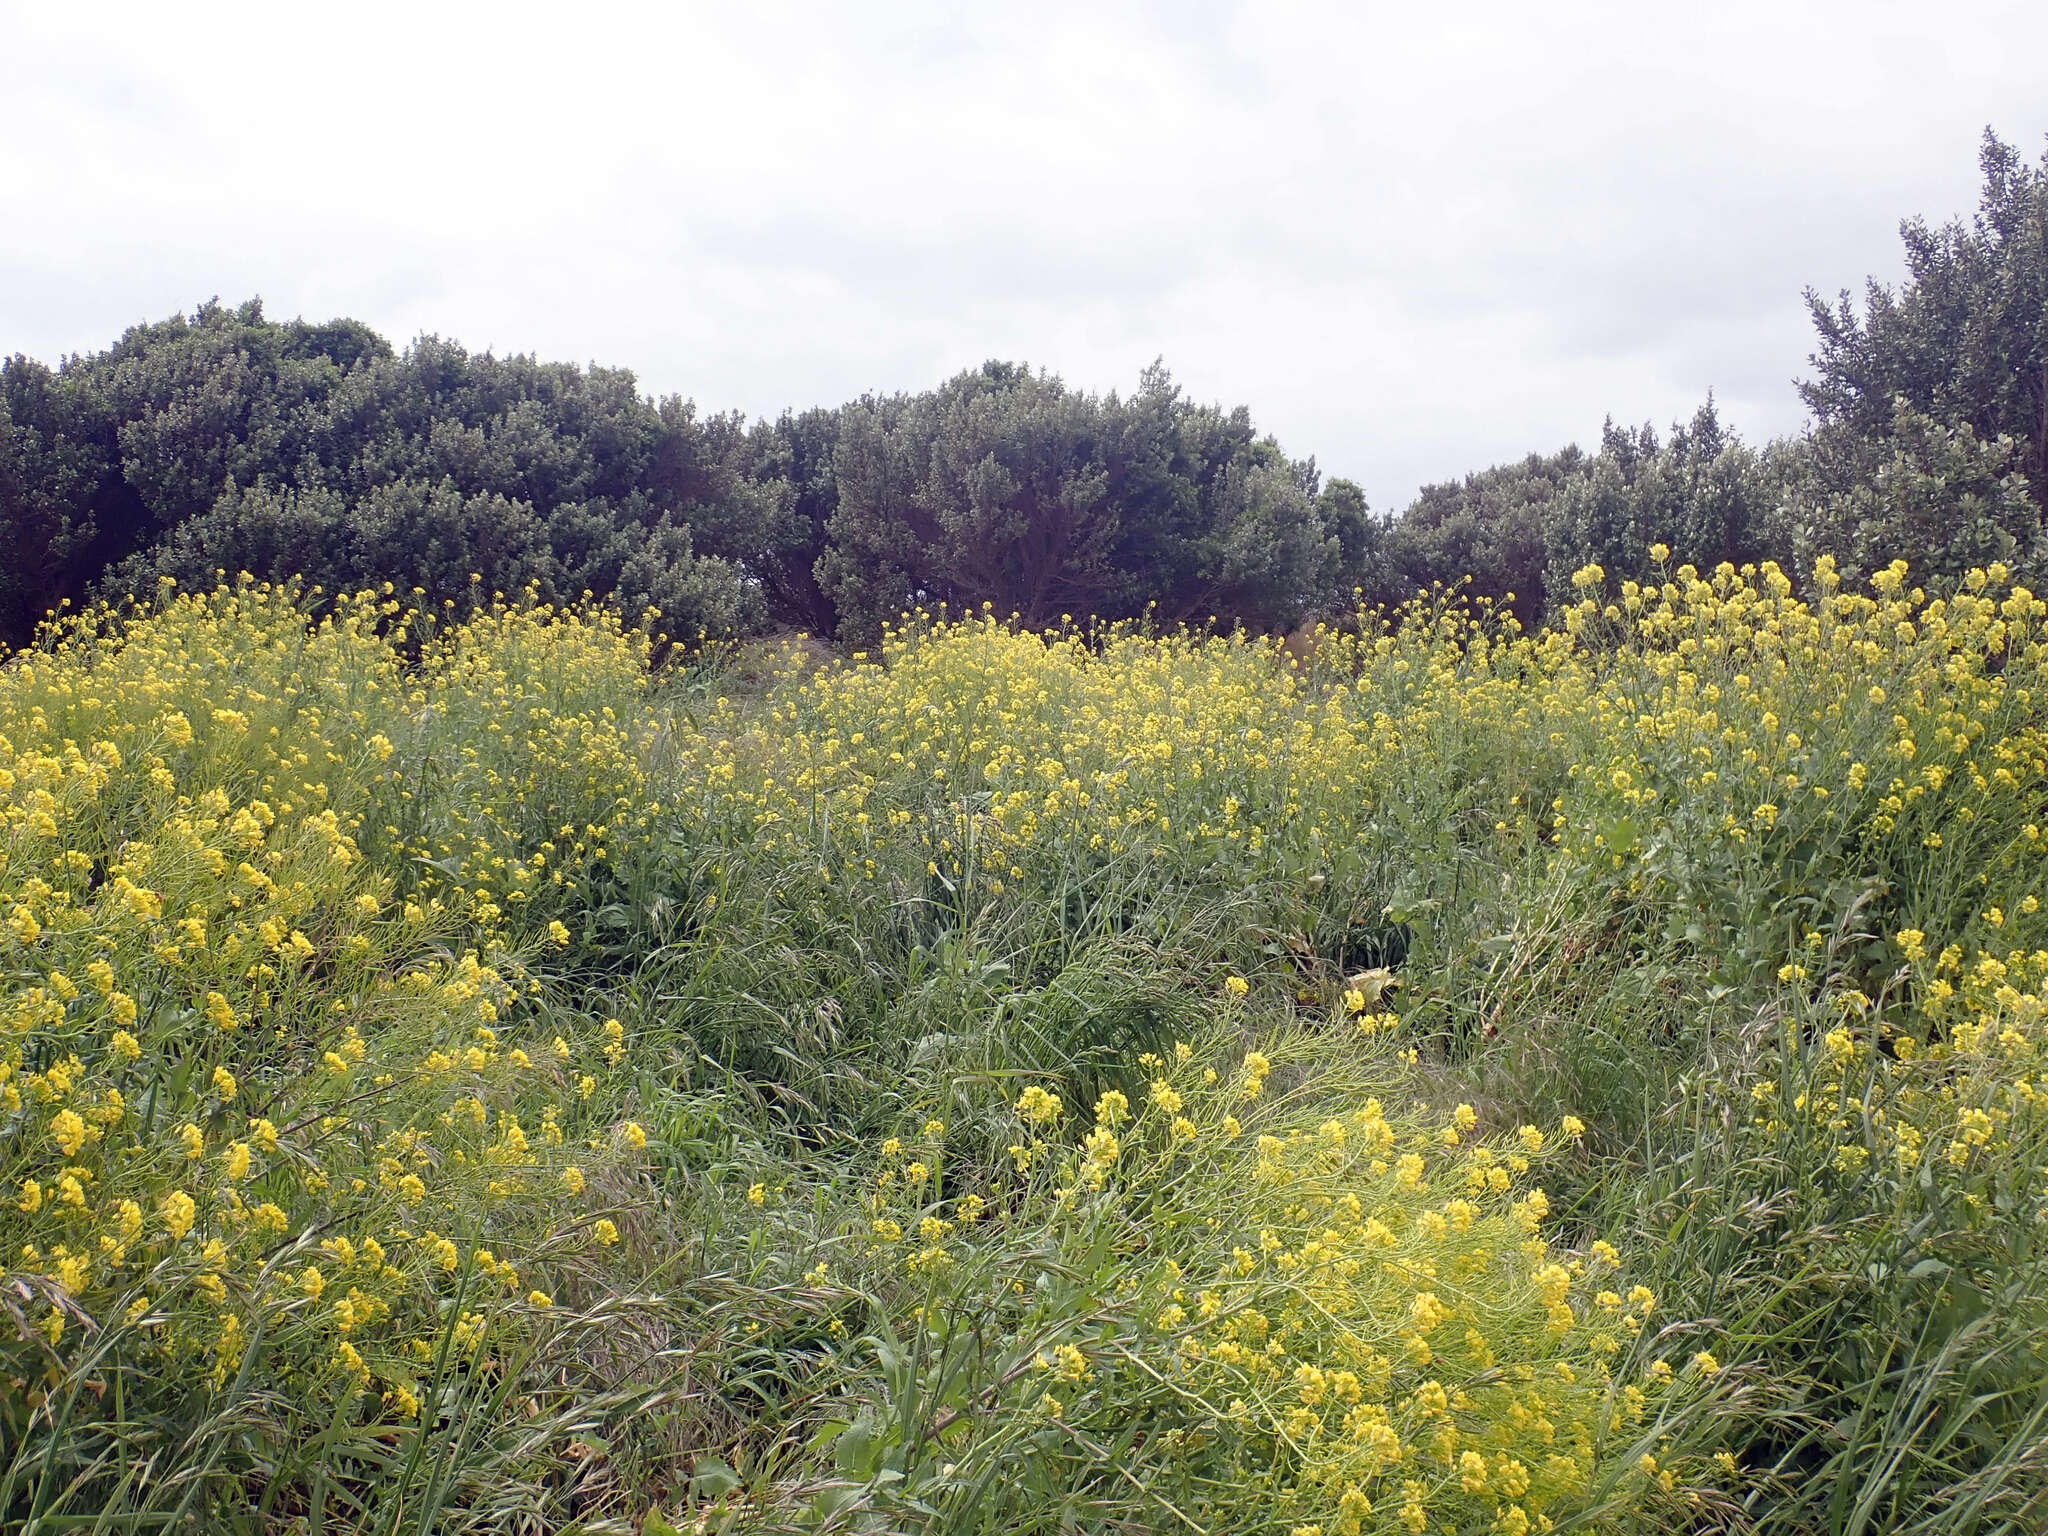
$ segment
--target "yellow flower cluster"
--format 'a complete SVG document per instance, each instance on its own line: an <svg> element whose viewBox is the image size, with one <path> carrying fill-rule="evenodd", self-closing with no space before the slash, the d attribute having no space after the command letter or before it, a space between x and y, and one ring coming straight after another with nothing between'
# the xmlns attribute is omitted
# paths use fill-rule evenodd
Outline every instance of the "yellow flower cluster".
<svg viewBox="0 0 2048 1536"><path fill-rule="evenodd" d="M617 628L530 610L488 614L406 659L406 619L388 598L366 593L312 624L295 594L247 585L204 597L178 597L116 632L94 615L0 671L0 1068L0 1109L21 1127L0 1150L0 1273L35 1305L50 1348L87 1347L70 1320L131 1330L133 1355L222 1384L256 1336L304 1403L384 1383L386 1412L417 1402L421 1374L435 1357L444 1300L466 1284L472 1342L533 1305L520 1273L591 1240L562 1226L554 1192L634 1155L573 1089L579 1072L610 1076L620 1056L609 1031L574 1044L540 1033L530 977L500 917L532 872L502 855L566 806L612 805L639 772L611 703L632 698L645 657ZM430 815L451 873L403 890L401 822ZM438 743L429 732L463 708L497 717ZM419 771L439 750L449 758L431 791ZM395 740L409 744L410 780L391 771Z"/></svg>
<svg viewBox="0 0 2048 1536"><path fill-rule="evenodd" d="M1029 635L984 615L894 631L875 655L785 672L745 700L651 685L648 636L606 616L501 602L458 625L383 591L327 600L251 583L59 626L0 674L0 1270L40 1333L1 1347L24 1383L113 1328L165 1378L225 1383L246 1367L295 1401L402 1419L431 1402L430 1361L552 1323L578 1294L574 1268L624 1241L595 1211L673 1123L633 1104L626 1022L551 1009L540 967L582 963L633 869L686 847L656 894L707 937L766 918L994 931L1005 913L1093 923L1103 890L1257 893L1306 928L1378 908L1419 804L1456 833L1459 855L1659 914L1716 978L1814 1012L1777 1078L1753 1084L1754 1130L1808 1137L1832 1180L1869 1189L1872 1209L1950 1196L1987 1224L2043 1214L2041 801L2048 768L2042 603L1995 566L1932 599L1895 567L1852 595L1823 560L1802 596L1776 567L1675 572L1613 589L1590 567L1560 628L1540 634L1441 598L1324 627L1301 643L1117 628ZM1388 1110L1403 1034L1388 972L1302 961L1288 984L1238 950L1186 981L1216 1018L1240 1025L1293 992L1301 1028L1247 1050L1180 1048L1072 1101L1051 1078L1016 1095L1000 1168L964 1170L937 1118L888 1144L843 1246L927 1309L966 1295L1031 1351L1002 1381L1018 1414L1109 1425L1145 1394L1190 1456L1223 1457L1274 1519L1312 1529L1542 1529L1611 1496L1654 1511L1709 1474L1656 1426L1723 1370L1695 1333L1660 1344L1654 1303L1605 1244L1560 1247L1538 1173L1587 1134L1572 1116L1487 1139L1477 1114ZM1066 1327L1020 1274L1049 1252L1094 1276L1119 1327ZM745 1218L768 1224L800 1209L781 1172L741 1180Z"/></svg>
<svg viewBox="0 0 2048 1536"><path fill-rule="evenodd" d="M1835 1174L1867 1184L1873 1210L1899 1209L1900 1228L1915 1227L1914 1209L1931 1206L1959 1213L1967 1226L2048 1221L2048 1185L2040 1173L2048 1140L2048 950L1985 949L1970 955L1954 944L1930 956L1923 932L1906 929L1896 939L1912 960L1906 972L1921 995L1916 1009L1887 1011L1856 989L1830 993L1823 1004L1833 1011L1816 1047L1790 1059L1785 1077L1760 1079L1751 1089L1755 1125L1769 1139L1795 1135L1822 1147Z"/></svg>
<svg viewBox="0 0 2048 1536"><path fill-rule="evenodd" d="M947 1189L934 1147L888 1143L875 1177L868 1242L926 1285L924 1306L977 1267L989 1273L996 1308L1023 1338L1045 1327L1013 1285L1022 1253L1065 1247L1090 1254L1097 1285L1119 1296L1132 1324L1042 1346L1023 1382L1025 1409L1107 1432L1153 1384L1166 1384L1174 1410L1237 1447L1236 1477L1271 1489L1278 1514L1336 1532L1412 1528L1539 1530L1608 1498L1617 1477L1638 1509L1711 1475L1704 1457L1666 1457L1656 1477L1633 1470L1643 1437L1722 1368L1710 1352L1657 1342L1652 1292L1626 1281L1614 1246L1558 1247L1539 1170L1569 1139L1527 1125L1502 1146L1445 1135L1476 1123L1468 1106L1445 1117L1393 1113L1362 1087L1387 1061L1360 1065L1341 1035L1303 1033L1270 1039L1223 1071L1192 1046L1138 1063L1151 1078L1141 1099L1108 1089L1070 1139L1057 1100L1036 1086L1015 1101L1014 1185L968 1196Z"/></svg>
<svg viewBox="0 0 2048 1536"><path fill-rule="evenodd" d="M1486 609L1437 601L1318 630L1307 648L1241 636L1020 632L984 616L892 632L877 654L805 675L793 667L764 711L722 699L674 746L684 808L712 838L783 852L823 903L835 888L870 882L969 914L1009 895L1071 889L1116 863L1225 884L1285 871L1315 890L1342 891L1381 870L1386 822L1412 803L1457 802L1460 817L1507 859L1531 848L1690 910L1701 949L1762 977L1734 891L1793 846L1854 850L1857 862L1892 868L1936 854L2011 885L2042 846L2025 806L2048 772L2048 730L2039 724L2046 605L1993 566L1950 597L1931 599L1895 568L1879 573L1870 595L1849 594L1823 559L1804 598L1776 566L1673 571L1659 584L1623 583L1609 601L1590 569L1561 627L1531 636Z"/></svg>
<svg viewBox="0 0 2048 1536"><path fill-rule="evenodd" d="M1554 743L1574 749L1569 788L1553 803L1551 827L1563 845L1652 883L1682 880L1655 845L1749 847L1756 857L1800 845L1856 846L1867 864L1907 866L1943 850L1987 886L2026 878L2021 862L2039 855L2039 833L2025 823L2028 794L2048 772L2048 736L2037 716L2044 683L2043 602L1997 567L1971 572L1961 591L1940 599L1908 585L1902 563L1877 574L1871 596L1842 592L1831 560L1822 559L1804 600L1775 566L1701 575L1684 566L1659 586L1623 583L1618 604L1587 596L1532 653L1573 659L1545 664L1540 712Z"/></svg>

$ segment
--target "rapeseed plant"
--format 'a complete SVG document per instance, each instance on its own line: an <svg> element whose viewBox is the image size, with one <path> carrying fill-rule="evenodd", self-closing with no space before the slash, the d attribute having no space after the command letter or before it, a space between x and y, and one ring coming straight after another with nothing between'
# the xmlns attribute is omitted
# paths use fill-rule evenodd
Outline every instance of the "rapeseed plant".
<svg viewBox="0 0 2048 1536"><path fill-rule="evenodd" d="M1526 1126L1503 1147L1465 1139L1473 1115L1392 1112L1368 1089L1406 1077L1390 1047L1361 1056L1356 1037L1336 1032L1276 1035L1218 1071L1219 1042L1139 1063L1152 1082L1141 1103L1108 1092L1074 1125L1038 1085L1017 1097L1010 1161L972 1192L884 1146L862 1235L902 1328L963 1340L994 1356L943 1398L923 1444L891 1443L886 1427L900 1424L907 1379L854 1406L844 1431L897 1474L870 1491L888 1510L937 1509L946 1518L1028 1519L1000 1490L1033 1482L1023 1460L1073 1460L1073 1446L1115 1442L1141 1414L1146 1436L1122 1454L1134 1507L1208 1528L1364 1530L1549 1529L1561 1519L1631 1521L1694 1508L1723 1473L1694 1443L1721 1365L1707 1350L1685 1350L1650 1323L1657 1298L1626 1275L1616 1247L1596 1238L1577 1251L1556 1243L1540 1169L1569 1139Z"/></svg>
<svg viewBox="0 0 2048 1536"><path fill-rule="evenodd" d="M909 614L874 653L816 665L795 649L761 688L714 669L661 674L655 627L514 598L458 623L394 591L329 596L244 582L56 625L0 679L0 1318L7 1518L280 1514L360 1529L423 1500L451 1527L641 1518L655 1500L749 1527L1154 1525L1261 1531L1723 1527L2026 1526L2042 1508L2042 1125L2044 604L1994 566L1931 596L1895 566L1851 594L1824 560L1801 588L1775 567L1672 570L1612 589L1595 567L1549 631L1442 593L1324 625L1302 642ZM1640 1108L1543 1071L1543 1054L1635 1058Z"/></svg>
<svg viewBox="0 0 2048 1536"><path fill-rule="evenodd" d="M287 1397L302 1424L367 1412L370 1421L411 1422L443 1357L451 1299L467 1302L462 1342L470 1354L549 1309L521 1276L590 1243L553 1198L566 1168L630 1161L635 1151L563 1088L574 1063L613 1076L599 1032L561 1058L541 1048L533 978L491 878L531 817L615 799L618 759L587 756L613 729L603 714L551 713L558 702L525 678L527 737L501 752L504 768L526 759L512 807L474 803L439 850L456 854L447 872L409 880L372 830L417 795L390 767L393 734L416 740L423 716L487 689L496 697L546 614L491 614L427 657L413 687L380 626L396 609L367 595L310 628L292 594L250 587L178 599L114 637L84 623L0 673L0 868L10 913L0 1018L0 1099L14 1126L0 1156L0 1267L35 1348L7 1347L17 1448L51 1434L59 1398L79 1436L58 1469L107 1453L79 1389L203 1407L183 1386ZM548 658L559 680L619 655L621 632L598 624L580 656L569 624ZM573 795L548 781L555 765L576 777Z"/></svg>

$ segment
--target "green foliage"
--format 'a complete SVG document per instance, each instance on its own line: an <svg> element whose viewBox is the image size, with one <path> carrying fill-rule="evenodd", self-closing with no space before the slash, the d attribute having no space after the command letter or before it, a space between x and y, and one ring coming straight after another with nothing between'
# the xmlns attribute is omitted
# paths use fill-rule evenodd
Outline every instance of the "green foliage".
<svg viewBox="0 0 2048 1536"><path fill-rule="evenodd" d="M1800 388L1822 432L1835 429L1860 442L1881 445L1896 433L1901 417L1924 416L1984 443L2010 439L2013 469L2028 478L2037 508L2048 493L2048 154L2035 168L1987 129L1980 157L1983 185L1978 211L1967 225L1958 219L1935 229L1916 217L1901 224L1908 278L1898 293L1874 280L1867 285L1861 316L1845 291L1833 307L1810 290L1806 301L1819 338L1815 377Z"/></svg>
<svg viewBox="0 0 2048 1536"><path fill-rule="evenodd" d="M334 593L386 584L465 611L496 590L574 601L587 593L632 614L657 605L675 634L747 634L774 624L869 636L917 601L993 607L1047 623L1062 613L1203 618L1281 629L1344 598L1366 568L1375 532L1356 487L1333 487L1253 433L1248 413L1191 406L1155 367L1128 401L1078 393L1018 365L992 363L923 395L874 398L752 425L676 398L644 399L629 372L479 355L427 335L400 354L357 323L271 322L254 302L134 328L106 352L67 360L57 371L17 356L0 369L0 527L25 556L0 577L0 641L19 644L58 602L147 591L163 576L200 589L238 571Z"/></svg>
<svg viewBox="0 0 2048 1536"><path fill-rule="evenodd" d="M1676 425L1663 445L1648 425L1633 432L1607 423L1600 452L1565 483L1545 530L1547 562L1543 590L1555 597L1569 592L1572 574L1591 562L1622 576L1649 571L1651 545L1662 543L1670 550L1669 560L1710 571L1725 563L1739 567L1776 551L1771 523L1777 497L1768 461L1723 428L1711 397L1687 424Z"/></svg>
<svg viewBox="0 0 2048 1536"><path fill-rule="evenodd" d="M1395 604L1420 587L1462 579L1466 589L1537 623L1572 601L1571 576L1588 563L1620 576L1643 576L1652 569L1651 545L1667 545L1671 560L1704 569L1753 563L1789 548L1778 510L1789 451L1779 444L1757 452L1722 424L1712 398L1661 442L1652 426L1631 429L1606 422L1599 451L1589 457L1575 447L1469 476L1462 482L1426 487L1383 538L1384 556L1368 595Z"/></svg>
<svg viewBox="0 0 2048 1536"><path fill-rule="evenodd" d="M700 418L688 402L644 400L629 373L478 355L428 336L400 355L358 323L269 322L254 301L232 310L210 302L191 316L134 328L106 352L70 359L56 372L17 356L0 370L0 526L30 555L0 578L0 639L21 644L47 608L97 587L109 595L149 591L159 575L207 589L225 572L299 579L328 593L390 583L465 609L494 590L576 599L586 591L634 612L655 603L678 633L753 629L765 619L764 586L741 562L770 545L787 496L780 481L755 481L746 426L735 417Z"/></svg>
<svg viewBox="0 0 2048 1536"><path fill-rule="evenodd" d="M1891 568L1858 595L1822 563L1808 602L1777 569L1610 584L1589 568L1551 632L1442 599L1294 637L917 624L862 661L720 654L653 674L654 639L607 614L489 603L463 622L368 595L310 612L302 593L250 584L67 625L0 673L0 1495L10 1527L398 1529L1401 1532L1421 1521L1498 1530L2027 1531L2048 1505L2040 1165L2048 1150L2043 694L2048 606L1992 569L1931 600Z"/></svg>
<svg viewBox="0 0 2048 1536"><path fill-rule="evenodd" d="M919 604L1017 615L1032 626L1055 623L1062 615L1125 618L1151 609L1171 621L1236 620L1258 629L1283 629L1343 599L1369 554L1373 530L1355 485L1320 496L1314 465L1287 460L1272 441L1254 439L1248 413L1192 406L1156 364L1128 400L1070 392L1058 379L993 362L924 396L859 402L843 412L836 457L837 495L817 571L847 634L868 642L903 612Z"/></svg>
<svg viewBox="0 0 2048 1536"><path fill-rule="evenodd" d="M1547 612L1545 528L1555 516L1555 504L1563 486L1584 467L1585 456L1577 447L1546 457L1531 454L1519 464L1500 466L1466 476L1464 480L1423 487L1416 500L1393 521L1382 538L1383 562L1369 569L1365 596L1377 603L1397 604L1434 583L1462 582L1473 596L1487 598L1536 623Z"/></svg>
<svg viewBox="0 0 2048 1536"><path fill-rule="evenodd" d="M198 588L239 570L335 592L386 583L465 610L494 590L662 609L672 633L740 635L782 626L870 645L908 610L992 611L1033 625L1136 617L1277 632L1349 609L1353 595L1395 607L1421 589L1458 586L1533 625L1570 604L1570 575L1586 564L1640 579L1657 542L1704 571L1776 558L1802 570L1827 551L1859 578L1903 557L1938 583L1996 559L2033 578L2048 559L2041 507L2048 451L2048 174L1987 133L1981 206L1970 224L1904 224L1908 281L1829 305L1807 295L1819 341L1804 437L1753 448L1723 424L1712 399L1667 433L1606 423L1596 452L1571 447L1426 487L1397 518L1375 517L1360 490L1257 435L1248 410L1193 404L1155 363L1130 395L1093 395L1017 363L992 361L920 394L877 395L755 423L640 394L630 373L476 354L426 335L400 354L358 322L271 322L254 302L132 328L110 349L49 368L17 356L0 367L0 530L21 556L0 573L0 643L20 644L55 603L148 590L161 575Z"/></svg>
<svg viewBox="0 0 2048 1536"><path fill-rule="evenodd" d="M465 610L489 594L526 591L554 601L599 594L629 613L658 608L666 626L685 636L744 632L761 622L760 596L728 562L694 555L691 527L664 513L647 526L620 522L603 503L569 503L543 518L530 504L493 493L462 494L450 478L430 487L409 479L374 489L351 503L332 490L281 491L231 486L209 510L177 526L160 544L115 568L104 584L112 591L144 591L163 578L200 591L230 572L244 572L279 583L302 578L328 592L370 589L388 583L420 600L450 602Z"/></svg>
<svg viewBox="0 0 2048 1536"><path fill-rule="evenodd" d="M1901 395L1884 433L1871 439L1851 438L1838 431L1819 431L1805 453L1794 457L1784 514L1791 524L1791 541L1799 550L1839 549L1847 569L1860 572L1880 571L1894 559L1910 559L1926 578L1951 586L1970 569L1998 561L2030 574L2048 569L2048 536L2030 481L2015 467L2026 451L2010 436L1981 439L1967 421L1943 422L1916 409Z"/></svg>

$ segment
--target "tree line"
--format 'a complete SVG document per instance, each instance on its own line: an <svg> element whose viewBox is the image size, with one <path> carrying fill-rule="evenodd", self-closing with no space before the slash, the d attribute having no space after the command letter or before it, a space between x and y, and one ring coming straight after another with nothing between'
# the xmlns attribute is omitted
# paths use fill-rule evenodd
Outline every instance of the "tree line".
<svg viewBox="0 0 2048 1536"><path fill-rule="evenodd" d="M1647 571L1652 543L1703 568L1773 558L1798 567L1826 549L1854 573L1903 557L1934 580L1995 560L2048 580L2048 168L1986 133L1980 206L1970 221L1903 223L1907 280L1807 303L1818 336L1801 435L1752 446L1722 422L1712 399L1667 432L1607 424L1595 452L1572 446L1427 487L1396 517L1374 514L1361 490L1257 432L1248 409L1193 403L1156 363L1129 394L1092 394L1019 364L993 361L919 394L878 395L756 422L641 393L631 372L477 353L429 335L400 351L359 321L271 321L256 301L134 327L109 349L47 365L16 354L0 365L0 644L21 645L55 605L152 590L159 577L204 587L223 570L347 590L389 583L461 606L492 590L660 607L672 632L743 633L783 625L865 642L908 605L991 606L1037 625L1082 615L1285 629L1318 614L1459 581L1535 620L1570 593L1569 574L1591 560L1620 576Z"/></svg>
<svg viewBox="0 0 2048 1536"><path fill-rule="evenodd" d="M1537 617L1571 596L1570 574L1591 561L1617 576L1642 575L1656 542L1700 567L1776 559L1796 570L1828 551L1852 574L1865 574L1904 557L1923 578L1941 582L2000 559L2039 586L2048 576L2042 497L2048 486L2048 155L2030 167L2016 149L1987 132L1980 156L1984 187L1975 217L1934 227L1917 218L1901 224L1908 276L1897 290L1869 281L1860 308L1846 292L1831 301L1809 289L1805 300L1818 337L1812 376L1798 386L1810 417L1801 435L1752 446L1723 424L1712 400L1666 434L1607 423L1595 453L1570 447L1424 488L1400 517L1383 527L1367 561L1372 596L1391 601L1433 581L1469 576L1475 589Z"/></svg>
<svg viewBox="0 0 2048 1536"><path fill-rule="evenodd" d="M674 629L744 632L778 624L866 639L911 602L994 605L1036 623L1085 614L1286 626L1339 600L1359 582L1369 533L1363 495L1256 433L1249 412L1192 404L1157 366L1128 397L1082 393L1021 366L993 362L919 395L875 396L750 424L737 414L701 414L687 399L645 399L629 372L475 353L431 336L400 352L359 322L274 322L255 301L134 328L110 349L51 367L17 356L0 368L0 522L12 554L0 579L0 633L18 645L52 604L97 593L148 592L159 577L210 586L218 571L301 577L331 592L391 582L440 603L498 589L659 606Z"/></svg>

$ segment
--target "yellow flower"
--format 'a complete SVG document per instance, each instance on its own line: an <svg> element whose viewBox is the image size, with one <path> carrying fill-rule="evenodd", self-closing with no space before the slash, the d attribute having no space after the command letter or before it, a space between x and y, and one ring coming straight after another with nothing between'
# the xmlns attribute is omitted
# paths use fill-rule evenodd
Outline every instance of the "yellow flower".
<svg viewBox="0 0 2048 1536"><path fill-rule="evenodd" d="M1232 975L1227 977L1224 983L1225 991L1234 997L1243 997L1249 992L1249 985L1245 978L1237 975Z"/></svg>
<svg viewBox="0 0 2048 1536"><path fill-rule="evenodd" d="M1042 1364L1053 1372L1058 1379L1070 1382L1080 1382L1092 1379L1093 1375L1086 1356L1078 1347L1070 1344L1063 1344L1056 1347L1051 1358L1041 1357Z"/></svg>
<svg viewBox="0 0 2048 1536"><path fill-rule="evenodd" d="M84 1146L87 1130L83 1119L69 1108L59 1112L53 1119L51 1125L51 1137L66 1158L77 1156Z"/></svg>
<svg viewBox="0 0 2048 1536"><path fill-rule="evenodd" d="M174 1191L166 1196L163 1206L165 1228L173 1240L180 1240L191 1231L196 1215L196 1204L184 1191Z"/></svg>
<svg viewBox="0 0 2048 1536"><path fill-rule="evenodd" d="M1019 1115L1026 1123L1033 1125L1046 1125L1059 1118L1062 1111L1059 1101L1042 1087L1034 1085L1025 1089L1017 1101L1016 1108Z"/></svg>
<svg viewBox="0 0 2048 1536"><path fill-rule="evenodd" d="M344 1372L359 1388L367 1386L371 1379L371 1371L351 1342L344 1340L337 1346L336 1359Z"/></svg>

